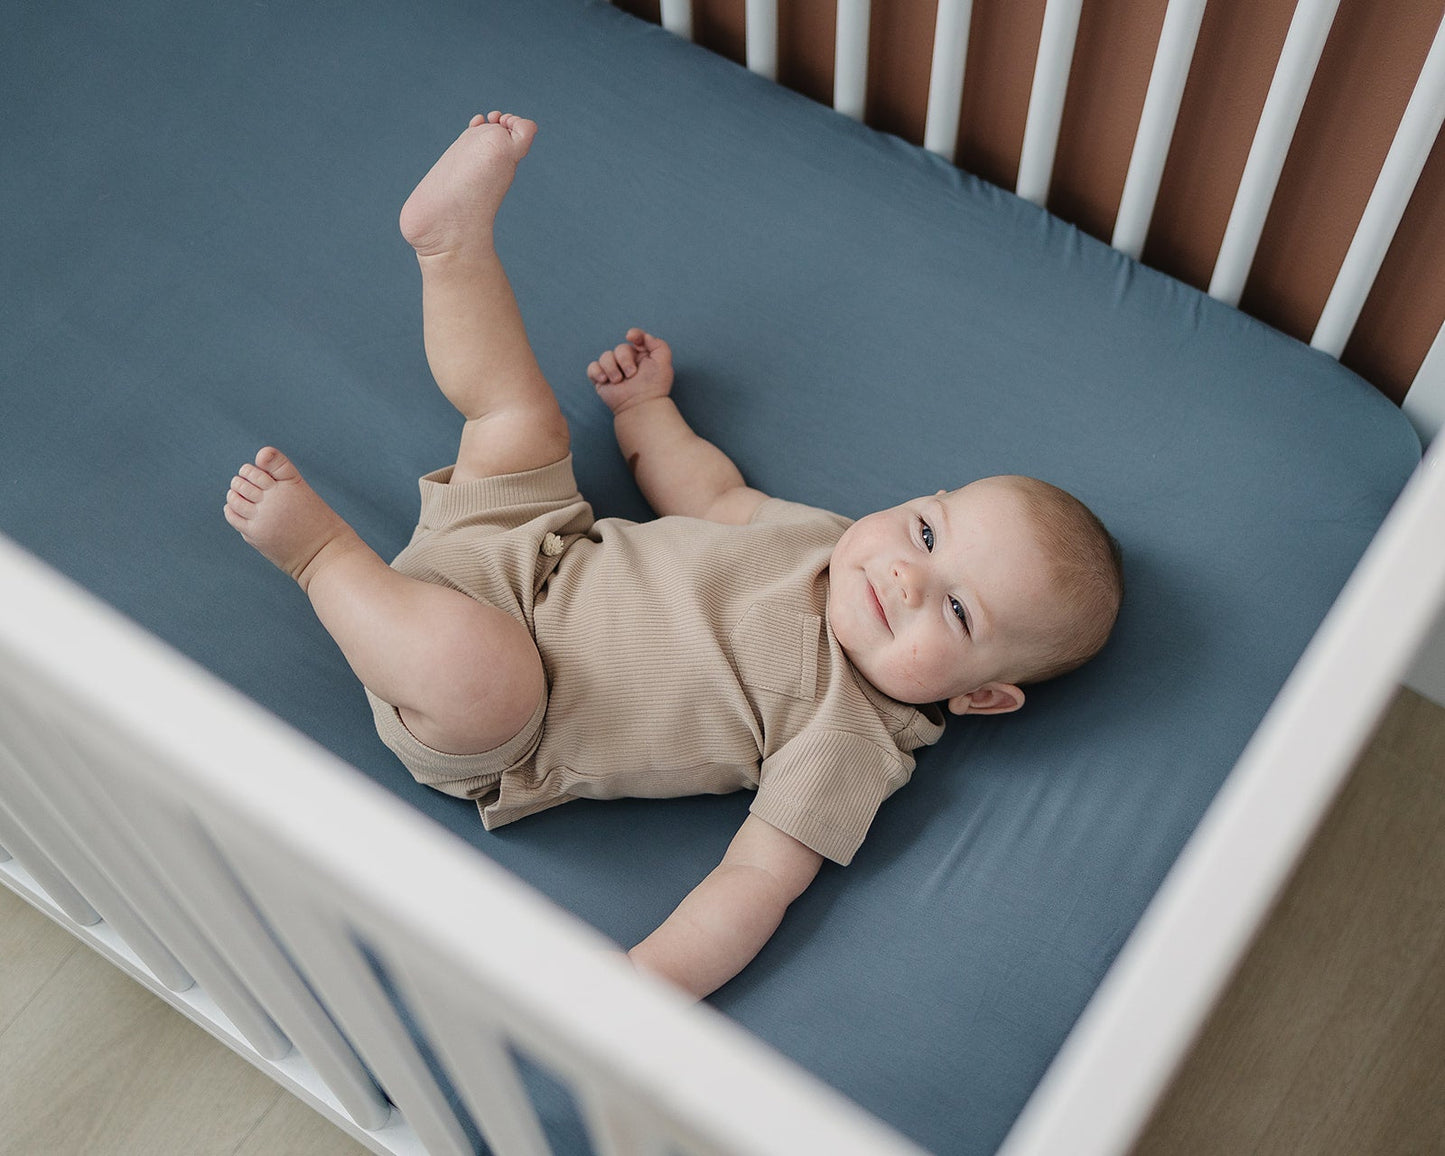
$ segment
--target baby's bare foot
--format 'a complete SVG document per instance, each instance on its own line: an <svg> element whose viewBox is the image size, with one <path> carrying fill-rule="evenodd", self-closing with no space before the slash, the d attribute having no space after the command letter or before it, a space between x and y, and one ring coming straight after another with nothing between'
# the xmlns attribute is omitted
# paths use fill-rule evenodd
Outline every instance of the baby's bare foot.
<svg viewBox="0 0 1445 1156"><path fill-rule="evenodd" d="M224 510L227 521L240 532L244 539L306 589L322 559L355 545L366 549L354 531L304 480L289 459L278 450L268 446L257 453L255 463L242 465L230 485Z"/></svg>
<svg viewBox="0 0 1445 1156"><path fill-rule="evenodd" d="M494 111L487 116L474 116L469 126L445 152L411 194L401 210L399 225L405 238L423 257L479 245L490 249L494 219L513 178L517 164L528 151L538 126L532 121Z"/></svg>

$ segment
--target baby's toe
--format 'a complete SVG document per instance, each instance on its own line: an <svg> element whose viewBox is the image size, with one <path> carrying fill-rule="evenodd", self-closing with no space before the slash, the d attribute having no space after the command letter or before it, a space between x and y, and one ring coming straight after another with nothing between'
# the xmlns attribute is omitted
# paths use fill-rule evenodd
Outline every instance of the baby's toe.
<svg viewBox="0 0 1445 1156"><path fill-rule="evenodd" d="M300 477L299 472L287 456L275 447L267 446L260 450L256 456L255 463L266 476L266 481L281 481ZM260 484L267 484L253 477Z"/></svg>
<svg viewBox="0 0 1445 1156"><path fill-rule="evenodd" d="M260 501L264 494L263 487L238 474L232 480L230 486L230 493L240 498L252 503Z"/></svg>
<svg viewBox="0 0 1445 1156"><path fill-rule="evenodd" d="M248 463L241 466L238 472L237 479L246 483L253 489L259 492L263 491L273 485L275 480L271 473L257 465Z"/></svg>
<svg viewBox="0 0 1445 1156"><path fill-rule="evenodd" d="M233 488L228 492L223 509L229 521L247 521L255 509L255 504L239 495Z"/></svg>

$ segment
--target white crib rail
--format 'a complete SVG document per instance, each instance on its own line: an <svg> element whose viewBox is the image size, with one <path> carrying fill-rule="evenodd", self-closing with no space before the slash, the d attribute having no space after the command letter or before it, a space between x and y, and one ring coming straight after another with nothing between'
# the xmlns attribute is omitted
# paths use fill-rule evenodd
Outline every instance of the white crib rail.
<svg viewBox="0 0 1445 1156"><path fill-rule="evenodd" d="M1334 285L1316 326L1311 345L1339 357L1357 320L1431 150L1445 120L1445 16L1441 19L1420 75Z"/></svg>
<svg viewBox="0 0 1445 1156"><path fill-rule="evenodd" d="M972 15L972 0L940 0L935 25L923 146L952 162L955 158L957 140L961 118L961 106Z"/></svg>
<svg viewBox="0 0 1445 1156"><path fill-rule="evenodd" d="M1111 240L1113 247L1136 259L1141 257L1158 195L1204 13L1206 0L1171 0L1167 8Z"/></svg>
<svg viewBox="0 0 1445 1156"><path fill-rule="evenodd" d="M835 53L834 109L856 120L863 120L866 105L871 6L869 0L838 0Z"/></svg>
<svg viewBox="0 0 1445 1156"><path fill-rule="evenodd" d="M777 0L747 0L746 15L746 62L749 69L771 80L777 80L778 40L778 19Z"/></svg>
<svg viewBox="0 0 1445 1156"><path fill-rule="evenodd" d="M1209 294L1232 305L1238 304L1248 277L1296 128L1340 0L1300 0L1297 5L1252 144L1209 285Z"/></svg>
<svg viewBox="0 0 1445 1156"><path fill-rule="evenodd" d="M470 1153L470 1122L502 1156L538 1156L548 1150L512 1056L522 1054L569 1088L599 1153L915 1153L916 1147L722 1018L637 975L610 944L445 831L0 537L0 842L15 859L0 862L0 878L128 969L247 1058L292 1088L378 1153ZM462 1103L455 1109L417 1040L424 1041Z"/></svg>
<svg viewBox="0 0 1445 1156"><path fill-rule="evenodd" d="M1082 0L1050 0L1046 5L1023 138L1016 189L1018 195L1044 207L1047 202L1082 9Z"/></svg>

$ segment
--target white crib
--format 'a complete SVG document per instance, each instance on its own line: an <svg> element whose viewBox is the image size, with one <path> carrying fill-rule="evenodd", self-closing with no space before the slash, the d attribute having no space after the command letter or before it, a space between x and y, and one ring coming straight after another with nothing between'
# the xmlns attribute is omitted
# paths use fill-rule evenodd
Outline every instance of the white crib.
<svg viewBox="0 0 1445 1156"><path fill-rule="evenodd" d="M614 1156L668 1153L900 1153L916 1147L713 1012L637 976L607 941L260 709L5 540L0 543L0 879L377 1153L465 1153L473 1146L397 1008L402 1003L432 1042L452 1085L497 1153L546 1153L547 1145L516 1071L519 1053L570 1087L597 1151ZM1411 481L1007 1141L1006 1156L1100 1155L1126 1152L1402 680L1445 703L1439 621L1445 605L1445 452L1436 445ZM1312 339L1337 357L1349 337L1445 117L1445 24L1440 27ZM1299 0L1209 285L1213 296L1238 302L1338 0ZM1170 0L1112 239L1133 256L1142 252L1205 2ZM1042 26L1017 190L1042 204L1048 193L1083 2L1049 0ZM925 146L948 156L956 139L972 3L942 0L935 23ZM835 107L859 117L868 91L869 2L841 0L837 8ZM1420 366L1404 405L1425 441L1445 422L1445 329ZM777 4L747 0L747 64L767 76L777 72ZM687 0L663 0L663 23L684 36L693 28Z"/></svg>

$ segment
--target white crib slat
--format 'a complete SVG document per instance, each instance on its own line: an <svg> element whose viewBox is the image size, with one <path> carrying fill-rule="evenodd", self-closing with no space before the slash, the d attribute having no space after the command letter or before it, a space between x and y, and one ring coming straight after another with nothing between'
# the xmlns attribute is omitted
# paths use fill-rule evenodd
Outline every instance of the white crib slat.
<svg viewBox="0 0 1445 1156"><path fill-rule="evenodd" d="M426 969L423 961L401 957L389 961L404 999L440 1057L489 1146L505 1156L549 1156L551 1150L498 1027L478 1009L478 988L455 994L449 990L455 986ZM489 992L480 998L495 999Z"/></svg>
<svg viewBox="0 0 1445 1156"><path fill-rule="evenodd" d="M21 732L18 713L7 712L3 722L5 745L0 747L0 787L14 816L43 853L66 876L94 910L116 931L155 978L172 991L187 991L195 980L102 868L97 865L62 814L36 785L26 764L34 764L37 754L27 735ZM41 757L40 762L49 769L50 760Z"/></svg>
<svg viewBox="0 0 1445 1156"><path fill-rule="evenodd" d="M305 893L305 879L298 869L274 860L262 862L253 854L235 855L239 848L228 840L225 846L262 911L317 988L323 991L328 1010L409 1122L431 1156L472 1156L472 1146L383 989L350 933L330 908L310 904Z"/></svg>
<svg viewBox="0 0 1445 1156"><path fill-rule="evenodd" d="M161 863L172 858L179 844L178 821L160 822L160 816L169 810L165 801L132 780L123 791L115 791L116 779L124 773L112 761L102 774L89 773L89 788L98 800L103 800L119 830L124 829L133 845L145 849L149 879L146 901L138 905L176 955L258 1056L272 1060L282 1059L292 1051L292 1043L215 946L184 902L177 902L185 884L177 888L174 871L168 875ZM189 863L181 870L189 872Z"/></svg>
<svg viewBox="0 0 1445 1156"><path fill-rule="evenodd" d="M1337 357L1341 354L1361 311L1438 134L1445 121L1445 16L1441 20L1430 50L1368 202L1311 340L1312 346Z"/></svg>
<svg viewBox="0 0 1445 1156"><path fill-rule="evenodd" d="M275 941L213 842L177 807L169 805L162 868L172 877L178 897L201 925L221 944L233 968L255 991L265 1008L308 1061L350 1117L363 1128L373 1131L386 1125L392 1109L355 1053Z"/></svg>
<svg viewBox="0 0 1445 1156"><path fill-rule="evenodd" d="M197 847L192 818L111 761L103 774L90 774L89 787L146 852L159 879L164 883L168 901L189 917L175 946L179 957L223 1013L259 1056L276 1061L292 1052L292 1042L253 990L228 963L227 945L247 913L238 910L239 904L210 892L199 905L193 887L208 849Z"/></svg>
<svg viewBox="0 0 1445 1156"><path fill-rule="evenodd" d="M1159 190L1203 16L1206 0L1169 0L1115 224L1111 245L1137 260L1141 256Z"/></svg>
<svg viewBox="0 0 1445 1156"><path fill-rule="evenodd" d="M669 1156L671 1147L666 1137L657 1127L655 1115L637 1102L609 1091L599 1089L584 1099L583 1108L593 1149L600 1156Z"/></svg>
<svg viewBox="0 0 1445 1156"><path fill-rule="evenodd" d="M1445 427L1445 324L1442 324L1404 399L1403 408L1425 444L1429 445L1441 429Z"/></svg>
<svg viewBox="0 0 1445 1156"><path fill-rule="evenodd" d="M24 831L19 822L0 798L0 836L13 850L13 858L39 885L60 910L69 918L80 926L92 926L101 921L101 917L62 872ZM0 777L0 789L5 780Z"/></svg>
<svg viewBox="0 0 1445 1156"><path fill-rule="evenodd" d="M21 709L6 725L13 761L11 782L24 781L53 815L57 825L99 871L122 904L115 912L123 921L112 926L150 967L152 958L161 969L152 973L171 990L186 991L194 984L197 962L205 971L209 947L170 901L137 842L115 823L109 809L91 788L86 758L78 746L74 727L60 724L39 705L21 700ZM147 941L144 952L128 938L132 933Z"/></svg>
<svg viewBox="0 0 1445 1156"><path fill-rule="evenodd" d="M866 102L869 37L871 9L870 0L838 0L835 51L834 109L856 120L863 120Z"/></svg>
<svg viewBox="0 0 1445 1156"><path fill-rule="evenodd" d="M961 105L973 5L971 0L940 0L936 19L924 137L924 147L952 162L955 157L961 114Z"/></svg>
<svg viewBox="0 0 1445 1156"><path fill-rule="evenodd" d="M1051 180L1083 0L1049 0L1045 11L1024 133L1016 191L1018 195L1041 206L1046 205Z"/></svg>
<svg viewBox="0 0 1445 1156"><path fill-rule="evenodd" d="M1340 0L1298 0L1249 153L1208 290L1210 295L1230 305L1237 305L1242 294L1297 124Z"/></svg>
<svg viewBox="0 0 1445 1156"><path fill-rule="evenodd" d="M747 0L745 20L746 48L746 63L750 70L771 80L776 80L778 56L778 17L777 0Z"/></svg>
<svg viewBox="0 0 1445 1156"><path fill-rule="evenodd" d="M667 30L689 40L693 39L692 0L661 0L661 24Z"/></svg>
<svg viewBox="0 0 1445 1156"><path fill-rule="evenodd" d="M62 791L56 800L74 822L82 801L99 819L86 829L86 845L115 882L120 882L128 900L188 973L193 976L259 1056L276 1060L291 1052L291 1043L248 991L195 922L175 903L175 886L165 882L152 858L155 853L163 853L169 844L169 832L152 827L148 838L129 821L132 814L154 815L165 803L138 783L128 782L125 790L116 792L117 780L127 777L114 759L104 760L105 739L85 732L85 723L73 723L65 728L53 727L44 739L51 760L47 786ZM95 771L98 760L105 763L103 774Z"/></svg>

